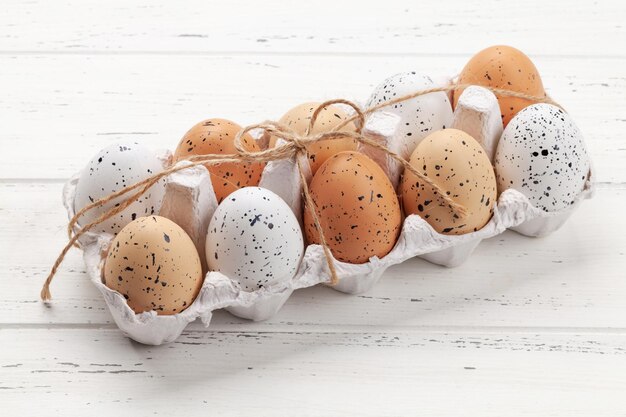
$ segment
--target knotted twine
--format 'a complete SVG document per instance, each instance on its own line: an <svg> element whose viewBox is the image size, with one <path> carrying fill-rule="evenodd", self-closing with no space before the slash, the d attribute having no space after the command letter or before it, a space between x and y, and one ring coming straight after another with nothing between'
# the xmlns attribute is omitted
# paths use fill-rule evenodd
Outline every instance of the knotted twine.
<svg viewBox="0 0 626 417"><path fill-rule="evenodd" d="M178 160L186 160L191 163L181 166L172 166L154 175L95 201L79 210L70 220L67 227L69 240L55 261L40 293L41 300L46 301L51 300L50 285L57 271L70 249L77 244L80 237L97 225L118 214L130 205L156 183L171 174L200 165L208 166L226 163L262 163L293 158L297 166L302 188L305 206L310 212L322 246L330 275L330 285L336 285L338 278L332 255L311 196L302 161L308 159L307 145L326 140L344 139L349 137L364 145L370 146L385 153L400 164L432 189L436 199L441 200L461 219L467 215L466 209L451 198L434 182L424 174L416 170L408 161L385 146L363 135L362 130L365 125L365 116L386 107L424 95L439 92L448 92L465 89L472 84L454 84L424 89L363 109L353 102L343 99L328 100L320 104L313 113L303 136L286 126L273 120L247 126L237 133L234 142L237 154L209 154L189 156ZM329 131L315 134L310 133L320 112L325 108L334 104L342 104L351 107L355 113ZM265 150L251 152L242 147L242 136L256 128L285 141L285 143ZM491 87L480 86L499 96L520 98L537 103L547 103L563 108L548 96L540 97L509 90ZM127 194L131 194L110 209L101 214L98 218L76 230L80 217L85 213ZM338 131L352 121L356 121L356 131Z"/></svg>

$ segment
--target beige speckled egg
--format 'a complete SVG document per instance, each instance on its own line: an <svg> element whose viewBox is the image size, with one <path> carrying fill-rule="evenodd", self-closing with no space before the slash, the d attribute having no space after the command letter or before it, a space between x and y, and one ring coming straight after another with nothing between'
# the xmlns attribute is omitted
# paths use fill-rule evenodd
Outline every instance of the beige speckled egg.
<svg viewBox="0 0 626 417"><path fill-rule="evenodd" d="M311 181L310 191L327 243L335 258L340 261L357 264L367 262L372 256L383 257L393 249L400 232L402 221L401 209L393 186L381 168L372 160L363 154L348 151L339 153L329 158L319 169ZM310 243L319 243L320 239L310 210L306 210L304 217L305 234Z"/></svg>
<svg viewBox="0 0 626 417"><path fill-rule="evenodd" d="M479 230L490 220L497 197L497 188L494 170L487 156L479 143L469 135L462 131L454 129L446 129L429 134L416 148L409 161L412 166L430 178L451 198L466 209L466 217L458 217L446 203L435 195L431 187L422 182L411 171L405 171L401 186L403 204L405 215L417 214L426 220L437 232L447 234L462 234Z"/></svg>
<svg viewBox="0 0 626 417"><path fill-rule="evenodd" d="M460 73L458 83L463 84L470 84L505 89L540 97L546 97L542 81L537 69L531 60L523 53L514 47L500 45L487 48L473 56ZM500 106L503 123L505 127L509 122L519 111L534 103L525 99L507 96L496 95ZM458 102L463 90L456 90L454 94L454 106Z"/></svg>
<svg viewBox="0 0 626 417"><path fill-rule="evenodd" d="M307 146L312 173L315 173L324 162L330 157L342 151L353 151L357 149L357 142L353 138L347 137L344 139L336 139L317 142ZM300 135L304 135L314 112L321 103L309 102L294 107L281 117L279 122L286 125ZM319 114L311 132L313 134L331 131L335 127L348 118L348 114L338 106L331 105L324 108ZM355 131L355 126L352 122L340 129L340 131ZM271 147L275 146L277 138L271 136L269 146Z"/></svg>
<svg viewBox="0 0 626 417"><path fill-rule="evenodd" d="M233 154L237 152L234 144L234 140L241 127L237 124L227 120L215 118L202 121L191 128L181 140L174 154L176 160L192 155L215 154ZM225 163L217 165L206 165L211 175L212 184L219 203L232 192L242 187L258 185L265 164L261 163ZM243 147L248 151L260 151L259 146L251 136L247 134L242 137Z"/></svg>
<svg viewBox="0 0 626 417"><path fill-rule="evenodd" d="M166 218L158 216L141 217L130 223L121 230L112 242L104 266L104 284L123 295L131 309L137 313L154 310L161 315L176 314L184 310L194 301L203 283L203 278L199 255L191 239L180 226Z"/></svg>

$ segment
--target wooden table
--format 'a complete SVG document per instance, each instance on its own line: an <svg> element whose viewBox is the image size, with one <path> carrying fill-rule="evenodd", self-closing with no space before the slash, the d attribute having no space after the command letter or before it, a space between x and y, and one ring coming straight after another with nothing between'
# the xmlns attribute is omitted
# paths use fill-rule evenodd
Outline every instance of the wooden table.
<svg viewBox="0 0 626 417"><path fill-rule="evenodd" d="M494 416L527 415L600 416L626 414L626 53L625 2L481 2L480 8L468 1L433 2L385 1L245 2L167 1L3 0L0 15L0 412L2 416L249 415ZM373 291L352 297L321 287L297 291L277 316L263 323L250 323L218 311L209 330L194 322L178 341L161 347L142 346L121 336L97 290L88 281L79 251L72 251L53 285L54 302L48 307L38 300L40 286L65 239L65 216L60 197L63 183L99 149L116 140L138 140L157 148L173 148L189 126L206 117L225 117L246 124L277 117L298 102L343 97L364 101L375 85L391 74L408 69L432 75L454 75L474 52L496 43L512 44L532 56L551 95L566 107L585 135L597 171L598 191L595 199L584 203L561 230L543 239L526 238L510 231L482 243L467 263L451 270L416 259L390 269Z"/></svg>

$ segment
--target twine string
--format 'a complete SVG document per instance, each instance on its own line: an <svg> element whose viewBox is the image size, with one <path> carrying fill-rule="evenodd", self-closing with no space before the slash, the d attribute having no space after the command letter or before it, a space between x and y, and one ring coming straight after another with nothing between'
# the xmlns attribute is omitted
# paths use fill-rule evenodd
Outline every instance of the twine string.
<svg viewBox="0 0 626 417"><path fill-rule="evenodd" d="M319 242L323 249L330 276L330 285L336 285L338 282L338 278L331 251L326 239L313 199L312 199L306 177L304 173L299 154L295 157L303 193L305 205L305 209L310 210L315 227L317 231L320 242Z"/></svg>
<svg viewBox="0 0 626 417"><path fill-rule="evenodd" d="M234 142L237 154L210 154L189 156L183 159L191 162L186 165L172 166L143 180L97 200L78 211L70 220L67 228L69 240L56 259L43 285L40 295L43 301L51 300L50 285L62 262L72 246L76 245L80 237L97 225L120 213L159 181L171 174L200 165L215 165L223 163L264 162L295 158L300 178L305 205L310 210L328 266L331 284L336 284L338 279L332 256L310 192L301 161L301 156L308 157L307 145L318 141L340 139L350 137L361 143L372 147L385 153L400 164L433 190L435 196L446 204L460 219L467 215L466 209L451 198L434 182L424 174L415 169L409 162L380 143L366 137L362 133L366 116L385 107L435 92L447 92L467 88L470 84L454 84L443 87L436 87L417 91L365 109L348 100L341 99L329 100L319 105L314 112L304 135L299 135L288 127L278 122L268 121L247 126L237 133ZM343 104L349 106L354 110L354 114L343 121L330 131L314 134L310 133L319 114L324 108L333 104ZM285 143L262 151L249 151L243 147L243 136L254 129L260 129L285 141ZM78 227L78 221L86 212L102 206L114 199L127 195L133 191L136 191L83 227ZM484 87L498 95L521 98L531 101L548 103L563 108L547 96L540 97L498 88ZM342 127L358 119L356 131L338 132Z"/></svg>
<svg viewBox="0 0 626 417"><path fill-rule="evenodd" d="M220 160L213 158L208 161L198 162L193 162L189 165L181 166L174 166L123 189L95 201L84 208L74 215L70 221L68 229L70 234L70 239L57 258L48 276L45 281L40 294L42 300L47 301L52 297L49 288L52 280L65 257L70 249L77 244L79 238L96 226L116 215L125 209L145 193L148 189L167 175L202 164L224 162L239 162L240 158L223 158ZM129 193L135 189L140 189L128 197L115 206L102 213L99 217L74 232L74 226L82 215L89 210L102 206L113 199Z"/></svg>
<svg viewBox="0 0 626 417"><path fill-rule="evenodd" d="M445 86L429 88L421 90L386 101L362 110L362 114L365 116L380 110L386 107L394 105L423 95L440 92L448 93L452 91L461 90L475 85L472 84L461 84L456 83ZM496 95L507 97L519 98L536 103L545 103L550 104L565 110L562 106L546 94L544 97L532 95L520 92L500 88L484 86L479 86L490 91ZM356 114L341 122L335 129L340 129L349 123L361 117L362 116Z"/></svg>
<svg viewBox="0 0 626 417"><path fill-rule="evenodd" d="M348 119L352 121L358 120L356 132L361 133L365 123L365 114L357 104L351 101L344 99L331 99L333 100L328 100L318 106L313 113L306 130L304 136L309 136L312 129L320 113L329 106L335 104L343 104L352 108L355 114ZM349 123L344 121L333 128L332 131L338 131Z"/></svg>
<svg viewBox="0 0 626 417"><path fill-rule="evenodd" d="M150 177L98 199L84 207L73 216L68 223L67 229L69 237L71 238L78 221L85 213L95 208L100 207L114 199L130 192L149 183L152 185L164 177L173 173L199 165L208 164L216 160L221 163L232 162L241 162L237 154L222 154L220 155L208 154L201 157L203 157L201 162L195 160L195 157L187 158L191 163L190 165L182 166L177 167L173 166Z"/></svg>

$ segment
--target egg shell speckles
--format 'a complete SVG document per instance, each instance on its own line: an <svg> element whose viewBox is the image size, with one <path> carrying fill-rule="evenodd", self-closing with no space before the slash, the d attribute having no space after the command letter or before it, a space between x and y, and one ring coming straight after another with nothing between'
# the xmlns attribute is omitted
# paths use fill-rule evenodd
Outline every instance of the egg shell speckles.
<svg viewBox="0 0 626 417"><path fill-rule="evenodd" d="M74 207L77 212L84 207L111 194L145 179L163 170L163 164L153 151L135 142L119 142L106 147L93 157L81 172L76 191ZM151 187L148 191L120 213L96 226L91 231L116 234L126 225L137 218L157 213L160 208L165 192L165 183L161 181ZM80 217L79 221L80 225L88 224L116 205L123 201L129 195L123 195L100 207L92 209Z"/></svg>
<svg viewBox="0 0 626 417"><path fill-rule="evenodd" d="M389 106L381 110L398 115L401 119L397 134L402 136L403 141L400 151L400 155L407 160L420 141L433 131L444 129L451 125L453 119L452 106L445 92L438 92L425 95ZM366 107L377 105L401 96L413 93L419 90L435 87L431 77L419 75L415 72L403 72L395 75L387 79L376 88L367 103Z"/></svg>
<svg viewBox="0 0 626 417"><path fill-rule="evenodd" d="M469 84L504 89L539 97L546 97L542 81L537 69L531 60L522 52L512 47L500 45L487 48L473 56L460 73L458 83L463 84ZM500 95L496 94L499 104L503 123L505 127L514 116L522 109L534 103L526 99ZM460 89L453 92L453 101L455 106L464 90Z"/></svg>
<svg viewBox="0 0 626 417"><path fill-rule="evenodd" d="M131 309L138 313L153 310L160 315L176 314L187 308L195 299L202 285L203 279L199 255L192 241L182 228L166 218L155 216L150 216L138 219L128 224L116 237L112 242L104 266L104 284L123 295Z"/></svg>
<svg viewBox="0 0 626 417"><path fill-rule="evenodd" d="M232 193L219 205L210 222L206 240L206 256L209 269L220 272L239 283L244 290L253 291L274 283L292 279L297 272L304 250L303 236L300 226L291 208L277 195L269 190L258 187L246 187Z"/></svg>
<svg viewBox="0 0 626 417"><path fill-rule="evenodd" d="M215 118L205 120L194 125L182 138L174 154L175 158L179 159L192 155L215 154L232 154L237 153L234 143L237 133L241 130L241 126L228 120ZM265 164L261 163L223 163L215 165L205 165L211 174L212 184L219 203L228 195L239 188L258 184ZM252 137L247 134L242 137L242 146L248 151L260 151L259 147Z"/></svg>
<svg viewBox="0 0 626 417"><path fill-rule="evenodd" d="M525 195L534 206L548 212L558 211L571 205L577 196L583 189L589 173L590 161L581 133L568 114L558 107L542 103L526 107L507 126L498 145L494 162L500 192L510 188L516 189Z"/></svg>
<svg viewBox="0 0 626 417"><path fill-rule="evenodd" d="M428 222L437 232L445 234L463 234L479 230L488 222L492 215L497 196L495 173L487 156L479 143L466 133L455 129L448 129L430 134L418 146L411 157L410 164L435 182L451 198L466 209L466 216L460 218L451 207L426 184L409 171L405 171L401 189L405 214L418 214Z"/></svg>
<svg viewBox="0 0 626 417"><path fill-rule="evenodd" d="M322 141L306 145L309 156L309 162L313 175L325 161L333 155L343 151L356 150L358 145L355 139L349 137ZM285 125L300 135L304 135L314 112L321 103L313 102L308 102L294 107L282 116L279 122ZM309 134L329 132L350 116L340 107L336 105L330 105L321 110L317 117L314 125ZM354 132L355 128L354 123L350 122L338 131ZM275 146L277 138L272 136L269 142L270 147Z"/></svg>
<svg viewBox="0 0 626 417"><path fill-rule="evenodd" d="M373 255L381 258L392 250L396 242L401 228L402 216L395 190L383 171L373 160L362 154L355 152L343 152L335 155L326 161L314 176L310 185L310 192L327 242L335 258L340 261L357 264L367 262ZM306 237L310 243L320 243L319 236L311 213L308 208L304 214L304 224Z"/></svg>

